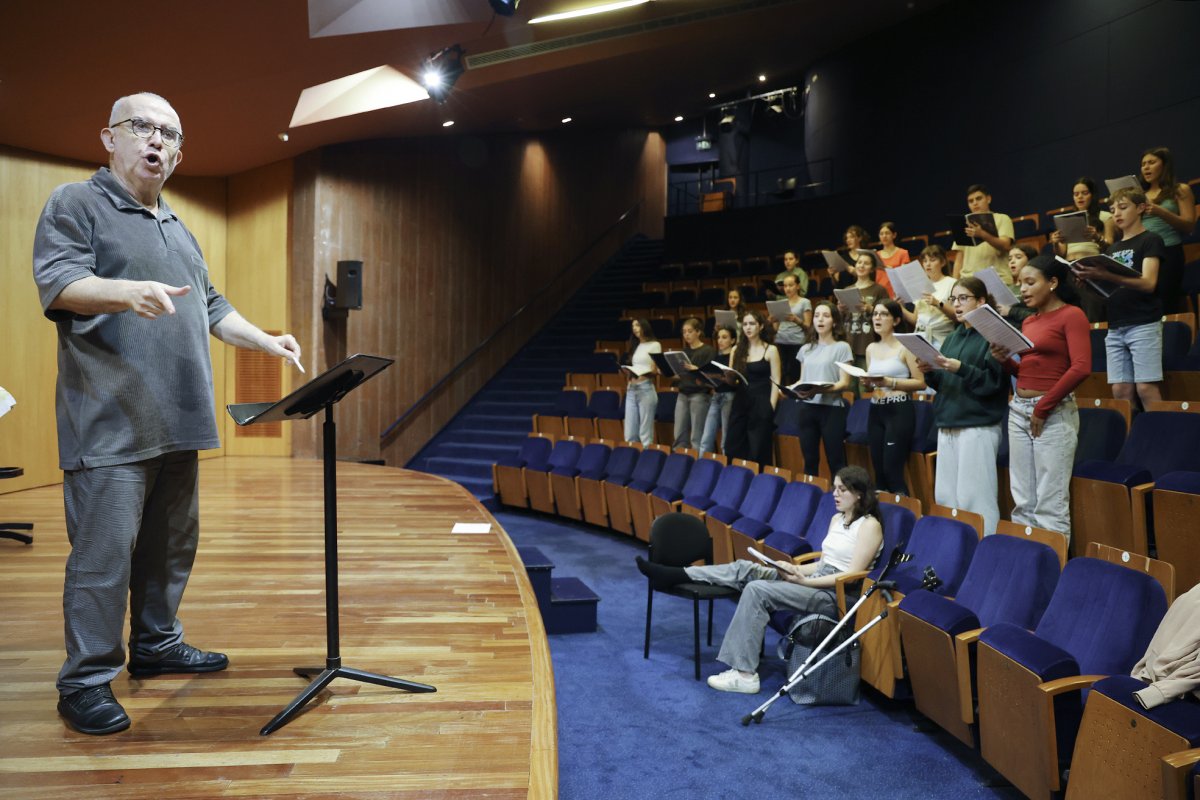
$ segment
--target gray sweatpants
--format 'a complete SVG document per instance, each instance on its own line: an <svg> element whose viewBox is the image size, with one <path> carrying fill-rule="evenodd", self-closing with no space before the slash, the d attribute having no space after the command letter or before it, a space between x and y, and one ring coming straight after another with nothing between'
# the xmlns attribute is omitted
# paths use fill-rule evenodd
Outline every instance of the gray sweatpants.
<svg viewBox="0 0 1200 800"><path fill-rule="evenodd" d="M63 598L66 658L57 682L60 694L111 682L126 663L122 632L128 602L131 620L130 649L133 658L148 660L183 640L183 628L176 616L194 561L198 539L198 464L196 451L181 451L134 463L65 472L64 491L67 533L72 548L66 566Z"/></svg>
<svg viewBox="0 0 1200 800"><path fill-rule="evenodd" d="M717 659L731 667L748 672L757 670L764 635L771 613L778 610L791 610L804 613L822 613L837 618L835 592L831 589L819 589L782 581L774 568L742 560L727 564L684 568L691 580L739 589L742 593L734 616L724 637ZM835 568L823 566L814 574L821 575L837 572Z"/></svg>

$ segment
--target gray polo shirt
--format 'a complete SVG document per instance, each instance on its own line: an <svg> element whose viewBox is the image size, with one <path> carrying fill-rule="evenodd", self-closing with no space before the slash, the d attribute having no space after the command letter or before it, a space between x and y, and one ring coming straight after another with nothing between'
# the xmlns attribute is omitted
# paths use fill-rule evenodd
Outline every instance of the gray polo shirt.
<svg viewBox="0 0 1200 800"><path fill-rule="evenodd" d="M210 329L234 309L210 284L208 269L197 241L160 197L158 217L135 201L106 167L100 169L86 182L66 184L54 190L37 224L32 267L45 316L56 323L59 341L56 404L60 468L70 470L136 462L174 451L219 448L208 337ZM187 296L173 298L177 313L152 320L127 312L86 316L48 307L69 283L92 276L110 279L151 280L192 288Z"/></svg>

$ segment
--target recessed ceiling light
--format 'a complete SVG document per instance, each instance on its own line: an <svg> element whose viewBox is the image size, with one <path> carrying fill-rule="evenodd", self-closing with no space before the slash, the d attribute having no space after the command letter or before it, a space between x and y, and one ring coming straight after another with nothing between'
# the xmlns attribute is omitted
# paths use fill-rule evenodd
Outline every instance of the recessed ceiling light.
<svg viewBox="0 0 1200 800"><path fill-rule="evenodd" d="M541 16L529 20L529 24L538 24L615 11L643 4L651 0L619 0L615 2L611 2L560 13Z"/></svg>
<svg viewBox="0 0 1200 800"><path fill-rule="evenodd" d="M285 131L286 132L281 132L277 135L279 140L285 143L289 141L289 134Z"/></svg>
<svg viewBox="0 0 1200 800"><path fill-rule="evenodd" d="M678 115L674 117L674 122L679 122L683 121L684 117L682 115Z"/></svg>
<svg viewBox="0 0 1200 800"><path fill-rule="evenodd" d="M716 95L716 93L715 92L710 92L707 96L711 99L715 99Z"/></svg>
<svg viewBox="0 0 1200 800"><path fill-rule="evenodd" d="M572 117L565 117L560 121L564 124L566 124L572 122Z"/></svg>
<svg viewBox="0 0 1200 800"><path fill-rule="evenodd" d="M764 74L760 74L758 77L758 81L761 82L766 82L767 78L768 77Z"/></svg>
<svg viewBox="0 0 1200 800"><path fill-rule="evenodd" d="M452 126L455 124L453 120L447 120L442 123L442 127L447 128Z"/></svg>

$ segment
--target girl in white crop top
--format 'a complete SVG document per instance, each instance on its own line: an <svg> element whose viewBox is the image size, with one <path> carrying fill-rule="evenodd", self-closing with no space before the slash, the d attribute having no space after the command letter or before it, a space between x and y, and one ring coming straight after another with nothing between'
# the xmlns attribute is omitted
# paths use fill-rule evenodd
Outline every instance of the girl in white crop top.
<svg viewBox="0 0 1200 800"><path fill-rule="evenodd" d="M877 341L868 346L866 353L867 369L871 376L862 380L865 386L874 390L868 417L868 441L878 490L892 493L909 494L904 473L916 425L916 410L911 402L911 393L926 389L926 382L914 354L903 347L895 337L896 328L904 321L904 310L895 300L879 302L873 309L872 322Z"/></svg>

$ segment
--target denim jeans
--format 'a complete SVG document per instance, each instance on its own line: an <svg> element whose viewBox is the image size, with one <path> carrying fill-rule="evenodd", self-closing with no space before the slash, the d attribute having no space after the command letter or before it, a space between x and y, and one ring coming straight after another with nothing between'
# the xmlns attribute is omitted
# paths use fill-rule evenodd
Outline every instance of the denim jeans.
<svg viewBox="0 0 1200 800"><path fill-rule="evenodd" d="M654 426L658 397L654 383L650 380L643 380L629 384L625 400L626 406L625 410L624 431L626 442L640 441L645 447L654 443Z"/></svg>
<svg viewBox="0 0 1200 800"><path fill-rule="evenodd" d="M734 392L714 392L711 399L703 429L699 451L702 454L709 452L714 452L718 427L721 432L721 452L724 452L726 433L728 429L730 410Z"/></svg>
<svg viewBox="0 0 1200 800"><path fill-rule="evenodd" d="M675 409L673 448L680 449L691 447L699 451L709 408L711 395L707 392L699 392L687 394L681 392L677 397Z"/></svg>
<svg viewBox="0 0 1200 800"><path fill-rule="evenodd" d="M1030 420L1038 398L1014 397L1011 402L1008 422L1010 482L1014 505L1012 516L1013 522L1044 528L1070 536L1070 509L1069 488L1078 440L1079 422L1077 406L1073 395L1067 395L1049 415L1038 438L1032 438L1029 432Z"/></svg>
<svg viewBox="0 0 1200 800"><path fill-rule="evenodd" d="M765 629L773 612L784 609L803 613L821 613L836 616L835 590L814 588L781 580L776 569L742 560L728 564L684 568L690 580L738 589L742 593L733 617L723 639L717 659L733 668L748 672L757 671ZM822 563L815 575L833 574L837 569Z"/></svg>

